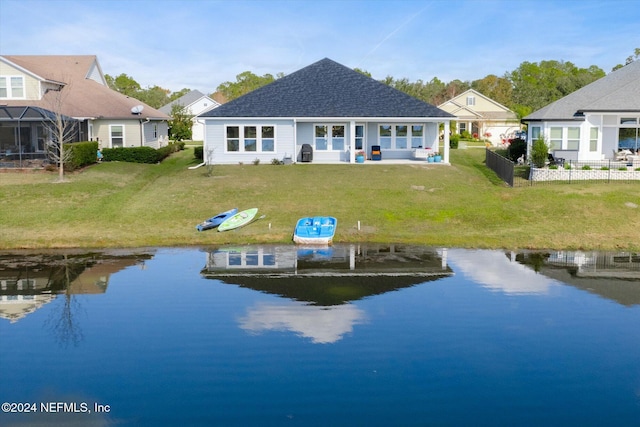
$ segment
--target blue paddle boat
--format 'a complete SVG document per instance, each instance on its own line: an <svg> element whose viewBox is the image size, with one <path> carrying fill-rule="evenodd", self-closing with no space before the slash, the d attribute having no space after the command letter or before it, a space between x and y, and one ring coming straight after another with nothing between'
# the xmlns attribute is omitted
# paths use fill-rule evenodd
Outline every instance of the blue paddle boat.
<svg viewBox="0 0 640 427"><path fill-rule="evenodd" d="M293 238L294 242L298 244L331 244L334 236L337 223L337 218L325 216L318 216L314 217L307 217L299 219L295 228Z"/></svg>
<svg viewBox="0 0 640 427"><path fill-rule="evenodd" d="M196 226L197 231L202 231L214 228L219 226L223 222L234 215L238 212L238 208L234 208L230 210L219 214L204 221Z"/></svg>

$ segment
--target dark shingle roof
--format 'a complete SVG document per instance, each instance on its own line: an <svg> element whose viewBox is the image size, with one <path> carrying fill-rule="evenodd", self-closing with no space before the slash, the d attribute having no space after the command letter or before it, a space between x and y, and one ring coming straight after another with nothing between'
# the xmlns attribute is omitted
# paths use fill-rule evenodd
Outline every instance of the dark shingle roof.
<svg viewBox="0 0 640 427"><path fill-rule="evenodd" d="M597 80L525 117L522 121L555 120L576 120L576 113L592 111L611 112L640 112L640 61L635 61ZM583 116L577 118L582 120Z"/></svg>
<svg viewBox="0 0 640 427"><path fill-rule="evenodd" d="M200 117L425 117L454 118L454 116L432 105L422 101L326 58L325 58L267 85L200 115Z"/></svg>

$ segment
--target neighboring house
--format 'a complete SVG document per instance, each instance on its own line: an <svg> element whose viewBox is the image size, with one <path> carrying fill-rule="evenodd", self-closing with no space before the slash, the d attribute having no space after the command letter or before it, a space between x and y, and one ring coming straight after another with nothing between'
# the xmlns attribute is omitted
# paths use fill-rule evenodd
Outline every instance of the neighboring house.
<svg viewBox="0 0 640 427"><path fill-rule="evenodd" d="M554 156L568 160L587 161L614 159L619 149L626 149L636 153L640 147L640 61L635 61L523 118L528 125L528 141L533 141L542 136L550 146L550 151Z"/></svg>
<svg viewBox="0 0 640 427"><path fill-rule="evenodd" d="M305 160L301 153L303 145L313 153L305 159L323 163L354 162L356 152L362 150L370 157L373 146L380 146L382 159L411 159L418 149L443 152L444 163L449 161L449 125L454 116L432 105L419 100L326 58L200 115L205 124L204 151L206 161L216 164L249 163L256 160L268 163L275 159L282 160L291 158L292 162ZM445 129L442 148L439 139L439 125Z"/></svg>
<svg viewBox="0 0 640 427"><path fill-rule="evenodd" d="M160 108L159 111L171 116L173 105L179 105L183 106L188 114L194 116L192 128L192 140L197 141L202 141L204 138L204 125L196 116L211 109L218 107L220 104L208 96L203 94L197 90L193 90L188 93L166 105Z"/></svg>
<svg viewBox="0 0 640 427"><path fill-rule="evenodd" d="M495 146L501 143L508 138L511 134L520 129L520 124L516 114L504 106L476 91L472 89L468 90L438 106L441 109L456 116L457 118L457 133L461 134L466 131L470 134L482 139L487 139Z"/></svg>
<svg viewBox="0 0 640 427"><path fill-rule="evenodd" d="M102 148L141 146L157 148L168 142L168 115L150 107L142 102L119 93L108 87L96 56L91 55L71 56L21 56L5 55L0 57L0 158L9 158L17 152L26 157L44 156L46 142L50 137L47 130L48 121L54 116L64 116L75 121L73 141L97 140Z"/></svg>

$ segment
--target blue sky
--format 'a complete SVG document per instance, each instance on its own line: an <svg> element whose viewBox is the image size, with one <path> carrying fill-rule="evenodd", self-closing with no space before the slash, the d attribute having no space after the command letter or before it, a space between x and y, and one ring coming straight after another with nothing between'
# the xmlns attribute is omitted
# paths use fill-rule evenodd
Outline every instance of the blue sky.
<svg viewBox="0 0 640 427"><path fill-rule="evenodd" d="M516 69L523 61L563 60L584 68L595 65L608 72L640 47L640 11L636 0L540 0L536 1L444 0L371 0L367 1L333 0L313 1L147 0L0 0L0 55L96 54L104 73L116 76L125 72L144 87L156 85L175 91L185 87L211 94L221 82L234 81L237 74L247 70L259 75L292 72L326 57L350 67L368 70L376 80L391 77L428 81L436 77L445 82L456 79L472 81L493 74L500 76Z"/></svg>

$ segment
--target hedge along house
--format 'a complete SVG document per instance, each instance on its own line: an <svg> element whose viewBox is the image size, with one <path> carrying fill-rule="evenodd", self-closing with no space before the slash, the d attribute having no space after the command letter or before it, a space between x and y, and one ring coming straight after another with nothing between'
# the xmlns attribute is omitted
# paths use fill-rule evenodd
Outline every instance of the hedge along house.
<svg viewBox="0 0 640 427"><path fill-rule="evenodd" d="M619 150L625 149L637 154L640 147L640 61L635 61L527 116L522 119L528 126L529 153L532 141L542 137L550 146L550 152L557 158L574 161L616 160Z"/></svg>
<svg viewBox="0 0 640 427"><path fill-rule="evenodd" d="M169 116L135 99L131 98L109 88L96 57L92 55L66 56L6 56L0 56L0 159L15 160L17 155L30 158L44 157L51 118L59 115L75 120L74 134L68 142L98 140L101 147L149 146L157 149L168 142L168 124Z"/></svg>
<svg viewBox="0 0 640 427"><path fill-rule="evenodd" d="M307 160L318 163L354 163L356 152L363 151L371 158L372 147L379 146L382 159L411 159L419 152L442 152L445 164L449 162L449 128L454 116L432 105L419 100L329 59L325 58L265 86L198 116L205 123L204 158L206 163L219 164L249 163L255 161L266 162L291 158L293 162ZM444 137L440 148L439 125L444 127ZM302 156L303 147L312 149L311 156Z"/></svg>

